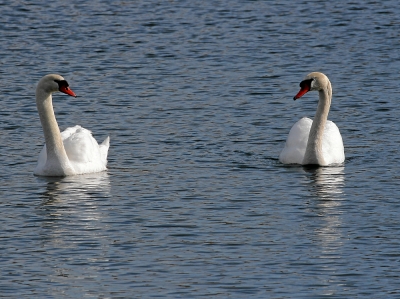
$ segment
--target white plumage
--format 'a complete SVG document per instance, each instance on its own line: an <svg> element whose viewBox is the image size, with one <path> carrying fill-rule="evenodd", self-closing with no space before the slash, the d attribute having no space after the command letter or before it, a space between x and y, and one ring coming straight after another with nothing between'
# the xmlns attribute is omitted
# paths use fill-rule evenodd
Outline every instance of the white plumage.
<svg viewBox="0 0 400 299"><path fill-rule="evenodd" d="M76 174L92 173L106 170L108 150L110 138L108 137L99 145L92 135L91 131L90 131L78 125L68 128L60 133L64 146L67 155L70 163ZM47 159L46 145L45 144L39 155L38 163L34 173L40 175L41 171L46 163Z"/></svg>
<svg viewBox="0 0 400 299"><path fill-rule="evenodd" d="M284 148L280 154L279 159L281 163L288 164L317 165L324 166L343 163L345 159L343 141L339 130L334 122L327 120L330 108L332 96L332 92L331 83L325 74L314 72L308 75L300 84L301 89L294 98L295 101L304 95L309 91L319 91L319 100L314 120L305 117L294 124L290 131Z"/></svg>
<svg viewBox="0 0 400 299"><path fill-rule="evenodd" d="M78 125L73 127L68 128L61 133L58 126L54 113L52 102L52 93L60 91L71 96L76 97L75 93L70 89L66 80L59 75L53 74L45 76L40 80L36 90L36 102L46 142L39 156L38 163L33 173L42 176L63 176L98 172L106 170L108 149L110 138L108 137L99 145L89 130L85 129Z"/></svg>
<svg viewBox="0 0 400 299"><path fill-rule="evenodd" d="M284 148L280 154L279 161L285 164L303 164L309 133L313 122L310 118L304 117L294 124L290 131ZM334 164L339 164L343 162L345 158L342 138L339 130L335 123L328 120L325 127L322 142L322 151L327 165Z"/></svg>

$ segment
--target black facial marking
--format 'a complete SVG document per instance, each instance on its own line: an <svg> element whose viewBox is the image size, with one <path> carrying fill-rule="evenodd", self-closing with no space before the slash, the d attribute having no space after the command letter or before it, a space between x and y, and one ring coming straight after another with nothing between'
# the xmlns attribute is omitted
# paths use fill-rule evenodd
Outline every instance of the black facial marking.
<svg viewBox="0 0 400 299"><path fill-rule="evenodd" d="M67 81L65 80L54 80L59 86L59 88L64 87L69 87L69 85Z"/></svg>
<svg viewBox="0 0 400 299"><path fill-rule="evenodd" d="M309 88L307 89L311 89L311 82L315 79L307 79L300 82L300 84L301 89L302 89L306 86Z"/></svg>

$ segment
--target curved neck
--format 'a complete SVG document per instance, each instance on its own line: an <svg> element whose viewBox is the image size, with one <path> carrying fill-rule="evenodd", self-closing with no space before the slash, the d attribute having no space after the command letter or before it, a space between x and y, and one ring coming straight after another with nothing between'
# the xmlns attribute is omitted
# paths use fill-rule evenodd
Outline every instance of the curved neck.
<svg viewBox="0 0 400 299"><path fill-rule="evenodd" d="M319 100L317 110L310 131L305 154L303 161L303 164L307 164L326 165L323 157L322 148L322 141L325 128L330 108L332 95L332 90L329 82L327 88L319 91Z"/></svg>
<svg viewBox="0 0 400 299"><path fill-rule="evenodd" d="M73 174L74 171L70 163L64 147L60 131L55 116L52 103L52 94L41 90L36 90L36 103L42 126L44 134L46 145L47 158L44 170L44 172L48 171L48 174L63 176Z"/></svg>

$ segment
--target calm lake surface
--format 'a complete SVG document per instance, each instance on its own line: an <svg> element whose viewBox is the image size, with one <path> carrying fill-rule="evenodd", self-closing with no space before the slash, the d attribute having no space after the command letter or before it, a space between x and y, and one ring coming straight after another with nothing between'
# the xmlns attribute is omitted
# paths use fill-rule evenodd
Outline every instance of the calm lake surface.
<svg viewBox="0 0 400 299"><path fill-rule="evenodd" d="M399 1L211 1L52 1L0 1L0 127L1 182L0 187L0 298L400 298L400 183L399 160L400 5ZM62 178L36 178L33 173L44 139L35 103L35 88L39 78L48 73L61 73L78 95L77 99L59 94L53 97L57 119L61 129L78 124L92 131L98 141L111 136L108 172ZM333 100L329 118L339 126L344 141L346 160L343 166L313 168L283 165L277 160L291 126L303 116L314 117L318 98L315 92L293 102L301 80L311 71L325 72L333 84Z"/></svg>

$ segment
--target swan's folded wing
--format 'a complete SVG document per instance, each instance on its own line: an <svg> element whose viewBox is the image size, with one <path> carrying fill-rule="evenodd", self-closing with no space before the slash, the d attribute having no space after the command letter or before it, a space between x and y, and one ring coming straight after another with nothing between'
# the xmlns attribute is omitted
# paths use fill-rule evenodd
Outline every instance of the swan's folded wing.
<svg viewBox="0 0 400 299"><path fill-rule="evenodd" d="M308 118L304 117L294 124L290 131L284 148L281 153L279 157L280 162L286 164L302 164L304 157L310 130L312 124L312 120Z"/></svg>
<svg viewBox="0 0 400 299"><path fill-rule="evenodd" d="M69 128L62 132L62 136L65 149L69 159L71 162L73 161L85 163L94 161L98 160L99 156L99 146L96 140L92 136L91 132L79 126L74 126L76 127Z"/></svg>
<svg viewBox="0 0 400 299"><path fill-rule="evenodd" d="M38 158L38 162L37 165L34 170L34 174L38 175L40 172L45 166L47 160L47 156L46 145L43 146Z"/></svg>
<svg viewBox="0 0 400 299"><path fill-rule="evenodd" d="M323 137L322 148L323 153L325 161L328 165L333 164L340 164L344 162L345 158L343 142L339 129L334 122L328 120L325 129Z"/></svg>

